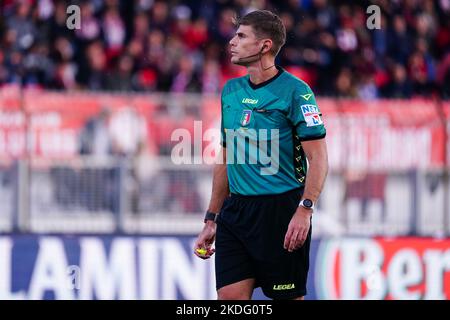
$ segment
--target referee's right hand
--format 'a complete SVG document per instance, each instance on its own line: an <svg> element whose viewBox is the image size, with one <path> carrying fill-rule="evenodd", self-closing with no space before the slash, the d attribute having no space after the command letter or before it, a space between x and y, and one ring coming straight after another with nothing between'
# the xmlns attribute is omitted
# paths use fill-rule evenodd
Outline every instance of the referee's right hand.
<svg viewBox="0 0 450 320"><path fill-rule="evenodd" d="M194 254L198 257L202 259L208 259L214 254L215 250L212 246L215 240L216 230L216 223L213 221L207 221L204 226L203 230L201 232L198 236L194 248Z"/></svg>

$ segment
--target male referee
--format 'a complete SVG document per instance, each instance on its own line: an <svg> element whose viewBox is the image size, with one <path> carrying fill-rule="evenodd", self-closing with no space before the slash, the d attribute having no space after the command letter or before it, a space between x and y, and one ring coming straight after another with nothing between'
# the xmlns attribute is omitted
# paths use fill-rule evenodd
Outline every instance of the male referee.
<svg viewBox="0 0 450 320"><path fill-rule="evenodd" d="M254 288L261 286L265 295L274 299L302 299L306 294L306 286L311 236L311 218L328 171L328 164L325 137L326 133L314 95L307 84L274 64L275 58L285 42L286 34L285 27L278 16L267 10L252 11L237 21L238 29L230 42L232 63L246 67L248 72L246 76L229 80L223 88L221 103L222 107L222 150L223 164L215 164L211 199L205 218L205 224L196 241L194 251L197 256L204 259L210 258L215 251L216 286L219 299L251 299ZM262 145L266 153L270 151L271 169L261 155Z"/></svg>

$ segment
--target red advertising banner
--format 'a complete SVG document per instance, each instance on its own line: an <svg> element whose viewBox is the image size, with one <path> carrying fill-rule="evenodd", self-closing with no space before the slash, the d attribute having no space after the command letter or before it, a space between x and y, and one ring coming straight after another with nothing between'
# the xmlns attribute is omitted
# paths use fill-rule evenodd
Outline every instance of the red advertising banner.
<svg viewBox="0 0 450 320"><path fill-rule="evenodd" d="M216 96L187 95L131 94L118 94L67 92L51 92L27 90L21 94L15 86L0 90L0 158L14 158L24 156L27 149L30 156L53 158L68 158L76 156L80 150L80 134L90 120L97 118L103 110L109 110L108 131L118 142L114 143L127 151L136 149L135 145L144 141L148 153L170 155L171 150L177 141L173 141L173 134L176 129L186 129L192 136L192 140L200 139L204 149L207 143L203 135L210 128L220 129L220 98ZM438 168L444 166L448 158L447 146L450 117L450 103L425 100L382 100L370 101L323 99L317 99L327 130L327 139L331 169L337 170L346 169L357 170L403 170L413 168Z"/></svg>
<svg viewBox="0 0 450 320"><path fill-rule="evenodd" d="M385 299L398 299L417 300L421 299L442 300L450 299L450 239L439 240L428 238L397 238L393 239L377 238L361 238L357 239L345 238L337 240L324 240L320 242L315 268L315 283L317 298L322 299L368 299L372 300Z"/></svg>
<svg viewBox="0 0 450 320"><path fill-rule="evenodd" d="M442 167L445 162L445 152L446 128L444 124L450 120L447 110L447 118L443 117L442 111L449 106L439 106L432 101L416 100L407 101L385 100L378 100L371 102L367 102L348 100L319 100L327 128L328 134L328 147L334 168L339 169L348 168L354 170L379 170Z"/></svg>

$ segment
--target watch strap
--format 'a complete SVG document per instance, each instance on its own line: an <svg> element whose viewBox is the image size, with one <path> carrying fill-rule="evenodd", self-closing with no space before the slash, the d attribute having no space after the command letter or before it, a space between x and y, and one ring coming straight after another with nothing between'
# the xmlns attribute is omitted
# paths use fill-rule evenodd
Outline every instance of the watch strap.
<svg viewBox="0 0 450 320"><path fill-rule="evenodd" d="M215 213L210 211L207 211L205 215L204 220L205 223L209 220L216 222L218 214Z"/></svg>

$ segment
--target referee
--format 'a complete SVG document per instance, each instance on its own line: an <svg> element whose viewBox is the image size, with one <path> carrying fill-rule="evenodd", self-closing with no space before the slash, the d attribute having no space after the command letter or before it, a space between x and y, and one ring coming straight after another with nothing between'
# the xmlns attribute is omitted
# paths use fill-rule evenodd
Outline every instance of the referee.
<svg viewBox="0 0 450 320"><path fill-rule="evenodd" d="M221 96L222 117L222 150L219 156L222 163L215 165L211 200L205 218L205 224L195 243L194 254L203 259L211 258L215 251L216 286L219 299L251 299L255 287L261 287L265 295L273 299L303 299L306 291L311 235L311 220L315 205L323 186L328 170L327 152L325 139L326 131L313 93L307 84L275 64L275 58L286 39L285 27L278 16L267 10L256 10L237 20L237 30L230 42L231 62L246 67L248 72L246 76L229 80L224 87ZM215 249L211 247L215 241Z"/></svg>

